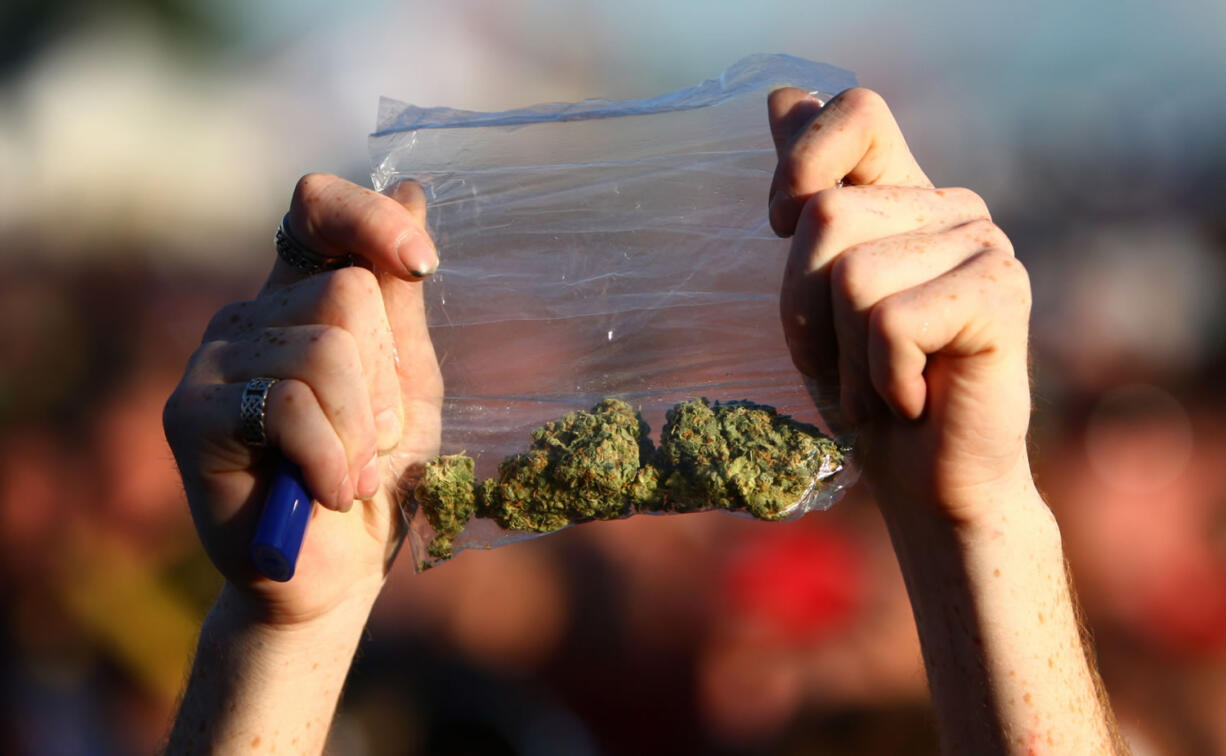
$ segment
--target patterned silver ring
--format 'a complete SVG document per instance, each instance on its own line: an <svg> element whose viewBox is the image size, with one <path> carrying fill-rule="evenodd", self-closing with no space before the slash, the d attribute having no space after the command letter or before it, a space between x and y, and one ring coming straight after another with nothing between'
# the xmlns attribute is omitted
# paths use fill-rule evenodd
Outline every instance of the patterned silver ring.
<svg viewBox="0 0 1226 756"><path fill-rule="evenodd" d="M265 426L265 412L269 390L280 379L265 377L255 377L247 383L243 391L240 407L240 435L243 441L252 447L259 448L268 445Z"/></svg>
<svg viewBox="0 0 1226 756"><path fill-rule="evenodd" d="M338 257L327 257L316 252L303 244L293 235L288 226L288 212L283 218L274 235L274 240L277 252L281 259L299 271L311 275L351 266L353 262L352 254Z"/></svg>

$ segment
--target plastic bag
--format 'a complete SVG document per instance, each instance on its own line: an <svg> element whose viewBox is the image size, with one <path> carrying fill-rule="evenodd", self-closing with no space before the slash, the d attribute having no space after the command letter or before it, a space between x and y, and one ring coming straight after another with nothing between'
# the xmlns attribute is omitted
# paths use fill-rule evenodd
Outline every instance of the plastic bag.
<svg viewBox="0 0 1226 756"><path fill-rule="evenodd" d="M776 159L766 119L766 95L780 85L800 86L825 98L856 83L850 72L788 56L757 55L692 88L642 100L551 103L497 114L416 107L384 99L370 144L375 188L381 190L403 179L417 180L427 192L430 229L440 251L441 267L425 285L428 321L444 377L442 454L465 453L474 460L478 498L482 481L499 478L499 462L529 450L534 430L575 410L588 410L610 396L626 401L652 430L662 429L672 407L702 397L719 403L753 402L826 429L803 380L791 362L778 319L778 294L789 245L769 230L765 199ZM468 547L488 547L537 534L502 518L475 517L467 524L428 518L411 502L409 545L420 568ZM773 520L829 507L857 473L848 455L833 469L828 465ZM744 508L711 501L671 509ZM657 509L632 504L597 518Z"/></svg>

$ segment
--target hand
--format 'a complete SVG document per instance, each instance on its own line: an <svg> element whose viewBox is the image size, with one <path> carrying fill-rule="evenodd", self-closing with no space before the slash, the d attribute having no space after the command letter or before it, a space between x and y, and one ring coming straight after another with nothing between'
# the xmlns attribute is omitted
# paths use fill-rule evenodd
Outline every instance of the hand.
<svg viewBox="0 0 1226 756"><path fill-rule="evenodd" d="M1069 753L1127 753L1113 722L1108 700L1083 645L1056 524L1034 486L1025 449L1030 408L1026 348L1030 295L1028 278L980 197L964 189L935 189L917 165L884 102L866 89L848 90L822 108L800 89L773 92L768 108L779 157L769 212L776 233L794 236L783 285L781 311L789 348L800 370L839 395L842 419L857 424L865 476L881 508L913 607L944 751L973 753L1002 752L1042 744Z"/></svg>
<svg viewBox="0 0 1226 756"><path fill-rule="evenodd" d="M770 220L777 234L793 237L781 295L782 327L799 370L838 397L843 422L858 426L866 478L882 503L931 498L957 523L978 518L993 486L1031 480L1025 444L1030 410L1027 365L1027 332L1030 298L1028 279L1004 233L992 221L983 200L967 189L935 189L914 160L888 108L878 95L863 89L848 90L823 107L803 91L790 88L772 92L769 102L770 121L779 161L771 191Z"/></svg>
<svg viewBox="0 0 1226 756"><path fill-rule="evenodd" d="M309 277L279 259L256 299L225 306L213 319L164 413L165 430L180 467L196 527L212 561L263 622L296 627L332 612L349 600L372 603L404 532L396 494L406 468L436 455L439 442L442 381L424 318L421 279L437 267L437 254L425 228L425 198L417 184L400 184L390 198L330 176L307 175L297 185L287 223L292 234L306 246L327 257L353 252L361 265ZM280 453L301 468L307 488L318 502L292 580L281 584L259 576L246 557L270 478L272 457ZM281 379L269 390L266 411L267 450L251 449L238 433L240 397L247 381L260 375Z"/></svg>

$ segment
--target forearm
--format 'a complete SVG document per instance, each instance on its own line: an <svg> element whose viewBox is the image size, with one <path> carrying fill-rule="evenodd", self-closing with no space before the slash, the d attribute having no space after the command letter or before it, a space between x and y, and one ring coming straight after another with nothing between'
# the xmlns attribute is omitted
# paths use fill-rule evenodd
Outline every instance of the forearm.
<svg viewBox="0 0 1226 756"><path fill-rule="evenodd" d="M1058 527L1027 474L987 495L994 500L978 502L981 510L995 513L978 522L954 524L931 501L882 501L882 506L911 600L945 750L957 753L1109 753L1126 751L1116 732L1111 712L1092 662L1087 656L1066 570Z"/></svg>
<svg viewBox="0 0 1226 756"><path fill-rule="evenodd" d="M258 620L242 595L227 584L204 624L187 687L167 748L167 753L321 753L339 697L374 597L355 596L350 604L306 627L271 626Z"/></svg>

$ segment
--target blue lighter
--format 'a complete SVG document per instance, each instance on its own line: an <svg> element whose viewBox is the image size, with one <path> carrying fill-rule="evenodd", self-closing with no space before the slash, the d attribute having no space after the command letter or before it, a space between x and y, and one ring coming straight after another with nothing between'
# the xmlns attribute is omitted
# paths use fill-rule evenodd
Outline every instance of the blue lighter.
<svg viewBox="0 0 1226 756"><path fill-rule="evenodd" d="M276 467L256 532L249 549L249 558L258 571L274 581L285 582L292 578L312 510L312 500L306 489L300 471L296 465L282 458Z"/></svg>

